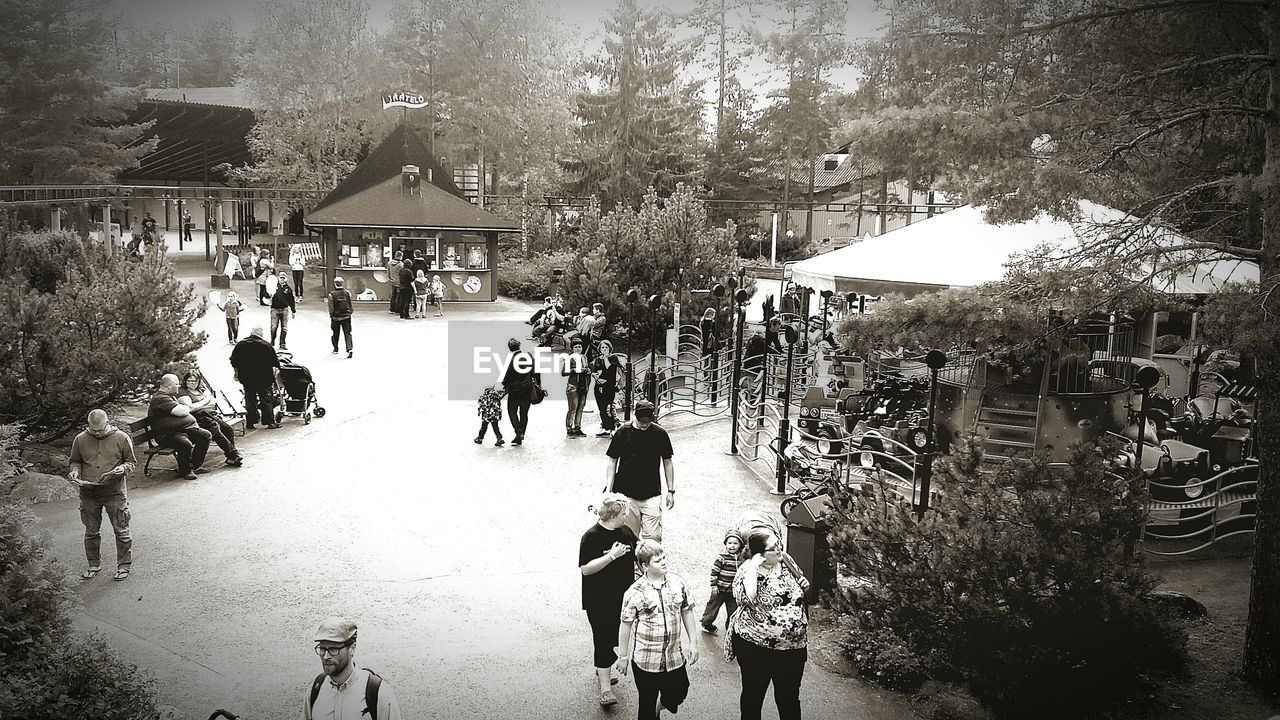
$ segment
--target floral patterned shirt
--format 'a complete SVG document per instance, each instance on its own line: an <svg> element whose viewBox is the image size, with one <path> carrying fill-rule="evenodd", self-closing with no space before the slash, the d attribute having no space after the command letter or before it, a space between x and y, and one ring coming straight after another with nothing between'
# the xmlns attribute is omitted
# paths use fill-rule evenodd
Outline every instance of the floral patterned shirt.
<svg viewBox="0 0 1280 720"><path fill-rule="evenodd" d="M500 400L505 393L503 391L492 388L486 388L480 397L478 403L478 415L482 420L495 422L501 419L502 414Z"/></svg>
<svg viewBox="0 0 1280 720"><path fill-rule="evenodd" d="M807 645L807 618L804 602L804 594L794 576L780 562L771 572L745 562L739 569L733 581L733 593L739 607L732 620L733 632L745 640L765 648L784 650L803 648ZM748 601L744 587L744 579L747 572L758 572L756 602Z"/></svg>
<svg viewBox="0 0 1280 720"><path fill-rule="evenodd" d="M647 672L662 672L679 668L686 663L681 641L682 629L681 616L684 609L693 609L692 597L683 579L669 572L657 587L645 576L638 578L624 594L621 615L622 622L633 623L631 657L636 666Z"/></svg>

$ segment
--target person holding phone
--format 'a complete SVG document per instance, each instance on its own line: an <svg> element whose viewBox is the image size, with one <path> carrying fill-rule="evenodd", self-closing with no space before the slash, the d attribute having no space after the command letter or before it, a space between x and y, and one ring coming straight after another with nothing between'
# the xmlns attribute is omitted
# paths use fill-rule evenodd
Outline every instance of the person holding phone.
<svg viewBox="0 0 1280 720"><path fill-rule="evenodd" d="M580 543L579 568L582 575L582 604L592 630L594 653L594 664L599 685L599 702L602 707L614 706L618 700L610 685L617 681L611 677L611 669L618 658L613 649L618 638L623 596L634 581L635 571L633 551L637 541L635 534L623 522L629 499L618 493L606 493L595 509L599 521L583 534Z"/></svg>

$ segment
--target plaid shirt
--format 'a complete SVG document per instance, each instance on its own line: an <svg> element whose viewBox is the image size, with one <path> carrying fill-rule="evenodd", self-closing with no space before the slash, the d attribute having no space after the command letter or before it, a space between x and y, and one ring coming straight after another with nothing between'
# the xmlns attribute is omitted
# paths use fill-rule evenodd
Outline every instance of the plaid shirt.
<svg viewBox="0 0 1280 720"><path fill-rule="evenodd" d="M681 642L682 627L681 616L683 609L693 610L692 597L685 583L676 575L668 573L661 584L655 587L644 575L636 580L623 597L621 620L625 623L633 623L631 657L636 666L647 672L662 672L679 668L686 663Z"/></svg>

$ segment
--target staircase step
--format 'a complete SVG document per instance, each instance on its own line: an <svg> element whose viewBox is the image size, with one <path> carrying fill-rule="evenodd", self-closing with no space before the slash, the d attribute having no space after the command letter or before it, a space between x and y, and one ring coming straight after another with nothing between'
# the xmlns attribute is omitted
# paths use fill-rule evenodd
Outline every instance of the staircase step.
<svg viewBox="0 0 1280 720"><path fill-rule="evenodd" d="M1036 429L1034 425L1021 425L998 423L979 420L978 424L988 428L1013 431L1024 431L1034 433Z"/></svg>
<svg viewBox="0 0 1280 720"><path fill-rule="evenodd" d="M982 438L982 442L987 443L987 445L999 445L1007 447L1024 447L1028 450L1036 450L1036 443L1032 442L1024 442L1017 439L1004 439L987 437L989 438Z"/></svg>
<svg viewBox="0 0 1280 720"><path fill-rule="evenodd" d="M1033 418L1037 417L1037 412L1010 408L1005 408L986 406L982 406L979 411L980 415L983 413L997 414Z"/></svg>

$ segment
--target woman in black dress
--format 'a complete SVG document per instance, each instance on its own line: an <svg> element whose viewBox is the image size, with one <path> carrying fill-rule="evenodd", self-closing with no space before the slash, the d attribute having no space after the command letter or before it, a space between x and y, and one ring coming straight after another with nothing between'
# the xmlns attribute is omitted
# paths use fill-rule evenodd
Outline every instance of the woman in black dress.
<svg viewBox="0 0 1280 720"><path fill-rule="evenodd" d="M618 374L621 366L613 351L611 341L601 340L599 344L599 355L592 364L592 371L595 380L594 393L601 424L597 437L609 437L617 426L617 420L613 411L613 404L618 391Z"/></svg>

